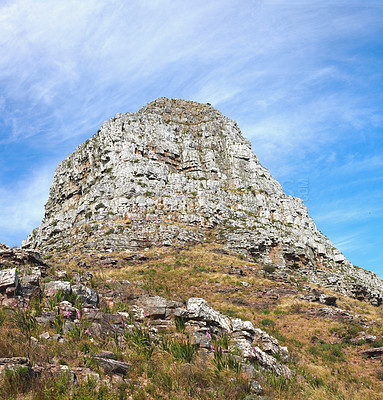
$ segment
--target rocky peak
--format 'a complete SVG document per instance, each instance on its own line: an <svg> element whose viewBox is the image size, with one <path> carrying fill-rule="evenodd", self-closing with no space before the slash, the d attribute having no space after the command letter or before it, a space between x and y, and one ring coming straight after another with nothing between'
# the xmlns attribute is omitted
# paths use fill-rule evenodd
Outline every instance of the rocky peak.
<svg viewBox="0 0 383 400"><path fill-rule="evenodd" d="M22 246L46 253L59 249L96 251L133 251L153 246L183 246L210 240L220 241L234 251L263 263L273 263L282 269L298 271L312 281L379 305L382 301L383 284L377 275L353 266L316 227L301 199L285 195L280 185L261 164L235 122L224 116L211 105L176 99L160 98L148 104L135 113L119 114L103 124L98 132L60 163L55 173L42 224L28 237Z"/></svg>

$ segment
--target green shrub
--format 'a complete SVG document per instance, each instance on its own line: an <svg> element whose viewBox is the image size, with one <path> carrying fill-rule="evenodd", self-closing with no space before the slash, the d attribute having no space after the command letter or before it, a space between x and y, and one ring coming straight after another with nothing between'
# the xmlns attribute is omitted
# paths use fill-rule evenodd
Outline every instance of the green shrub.
<svg viewBox="0 0 383 400"><path fill-rule="evenodd" d="M272 263L270 263L265 265L264 264L263 268L262 268L265 273L270 273L268 274L274 273L276 269L276 265Z"/></svg>
<svg viewBox="0 0 383 400"><path fill-rule="evenodd" d="M275 325L275 321L274 321L270 319L263 319L262 321L261 319L261 324L266 327L274 327Z"/></svg>
<svg viewBox="0 0 383 400"><path fill-rule="evenodd" d="M16 394L23 393L27 393L30 391L31 383L31 376L29 373L29 369L26 365L18 368L16 370L8 369L5 370L4 377L2 380L2 384L0 387L0 398L5 399L14 399L19 398Z"/></svg>
<svg viewBox="0 0 383 400"><path fill-rule="evenodd" d="M319 343L314 346L310 346L308 350L310 354L316 357L319 356L325 361L330 362L345 361L345 357L342 350L342 345L340 344Z"/></svg>

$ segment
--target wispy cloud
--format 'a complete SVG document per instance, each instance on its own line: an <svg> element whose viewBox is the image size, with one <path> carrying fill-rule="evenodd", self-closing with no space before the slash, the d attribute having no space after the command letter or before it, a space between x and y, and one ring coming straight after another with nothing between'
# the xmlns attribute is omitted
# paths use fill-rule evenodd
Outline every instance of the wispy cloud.
<svg viewBox="0 0 383 400"><path fill-rule="evenodd" d="M134 111L159 96L183 98L212 103L229 117L236 120L261 160L276 176L289 184L306 179L331 194L360 181L379 182L382 145L379 135L383 126L382 107L383 60L380 56L383 43L383 6L381 1L326 0L305 2L301 1L199 0L176 2L169 0L156 1L90 0L86 1L12 0L0 4L0 147L20 146L20 153L33 149L45 164L64 157L95 132L102 123L118 112ZM0 227L3 232L21 232L24 228L25 235L40 222L50 179L42 172L25 179L14 174L14 187L0 186ZM322 205L323 192L312 190L310 205L324 224L343 223L369 217L369 209L381 216L380 203L356 198L352 192L337 194L348 197L339 203L327 198L327 206ZM12 164L12 169L25 177L37 164L36 158L23 164L24 171L10 155L1 165ZM8 171L0 170L0 183L5 176L9 181ZM364 196L370 193L370 188L364 188ZM375 196L383 195L378 187Z"/></svg>
<svg viewBox="0 0 383 400"><path fill-rule="evenodd" d="M357 243L359 243L359 246L364 247L365 245L362 241L362 235L359 231L358 233L354 233L350 235L346 235L336 238L334 238L334 246L343 250L344 251L353 250L357 250L356 242Z"/></svg>
<svg viewBox="0 0 383 400"><path fill-rule="evenodd" d="M235 97L246 98L245 108L252 108L257 121L247 135L255 135L263 141L266 130L273 132L267 143L273 148L273 136L284 141L294 132L291 142L300 143L299 138L307 134L315 123L320 124L331 116L339 104L343 105L343 119L355 118L355 107L347 107L346 95L329 101L328 95L311 102L303 111L298 105L321 84L346 80L343 71L333 65L324 64L322 59L334 46L333 32L340 34L339 40L349 39L364 31L367 22L370 30L377 24L377 17L366 11L361 25L360 9L345 11L322 2L320 6L305 6L300 2L285 6L279 2L241 2L241 8L229 1L197 2L176 4L170 1L154 2L90 1L81 3L70 0L58 4L45 1L20 0L7 3L0 8L0 44L3 49L0 65L0 85L7 95L3 113L5 122L10 128L12 140L44 134L52 140L81 135L87 124L92 126L102 118L102 109L106 117L121 110L122 105L135 107L141 105L136 103L152 99L149 95L165 78L168 92L204 100L208 98L217 104L230 101L235 107ZM21 102L22 109L14 108L15 101ZM307 114L316 116L308 122ZM279 122L274 120L277 111L279 115ZM288 113L280 113L287 105ZM170 78L167 71L176 76Z"/></svg>
<svg viewBox="0 0 383 400"><path fill-rule="evenodd" d="M315 221L320 223L325 222L330 222L333 224L338 224L344 222L367 221L368 219L380 217L383 215L383 207L372 207L368 205L364 207L360 205L352 204L351 207L348 205L342 205L341 207L331 206L332 203L327 205L330 210L320 215L314 215Z"/></svg>

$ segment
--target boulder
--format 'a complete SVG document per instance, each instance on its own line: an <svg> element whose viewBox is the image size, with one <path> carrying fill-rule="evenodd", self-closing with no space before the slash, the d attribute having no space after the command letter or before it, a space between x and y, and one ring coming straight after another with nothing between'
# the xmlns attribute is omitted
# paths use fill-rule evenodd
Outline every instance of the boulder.
<svg viewBox="0 0 383 400"><path fill-rule="evenodd" d="M293 371L286 366L277 362L277 361L273 356L269 355L264 352L258 347L253 347L253 351L252 356L257 363L263 367L273 370L278 376L282 376L286 379L291 379L293 375Z"/></svg>
<svg viewBox="0 0 383 400"><path fill-rule="evenodd" d="M0 292L4 292L8 289L12 289L16 292L18 290L19 286L19 280L16 268L12 268L8 269L2 270L0 272Z"/></svg>
<svg viewBox="0 0 383 400"><path fill-rule="evenodd" d="M49 332L45 332L39 335L40 340L41 339L47 340L50 339L50 335Z"/></svg>
<svg viewBox="0 0 383 400"><path fill-rule="evenodd" d="M263 390L262 386L259 383L259 382L253 379L251 380L250 381L250 387L251 391L257 395L258 395L262 394Z"/></svg>
<svg viewBox="0 0 383 400"><path fill-rule="evenodd" d="M167 306L167 301L165 298L157 296L149 297L144 296L139 299L139 304L144 311L147 317L156 318L164 318L169 317L171 313Z"/></svg>
<svg viewBox="0 0 383 400"><path fill-rule="evenodd" d="M194 320L198 320L206 322L208 326L218 327L218 329L227 333L232 333L232 323L230 318L208 306L208 304L205 299L199 298L190 298L187 302L187 314L188 318Z"/></svg>
<svg viewBox="0 0 383 400"><path fill-rule="evenodd" d="M60 290L66 293L70 294L72 291L70 282L64 281L52 281L46 283L44 289L45 294L49 297L54 296L56 292L60 291Z"/></svg>
<svg viewBox="0 0 383 400"><path fill-rule="evenodd" d="M35 374L32 368L31 363L29 359L25 357L12 357L10 358L0 358L0 377L4 376L7 371L11 371L15 373L22 373L23 377L31 377Z"/></svg>
<svg viewBox="0 0 383 400"><path fill-rule="evenodd" d="M279 346L278 340L272 336L271 336L262 330L258 328L255 331L254 340L253 345L260 346L265 353L273 355L280 355L283 361L286 361L288 358L288 351L287 347Z"/></svg>
<svg viewBox="0 0 383 400"><path fill-rule="evenodd" d="M233 337L241 337L246 338L252 341L256 332L256 331L253 325L250 321L243 321L242 319L238 318L232 318L231 321L232 325Z"/></svg>
<svg viewBox="0 0 383 400"><path fill-rule="evenodd" d="M124 376L129 370L131 365L128 363L115 360L110 358L102 357L96 355L92 357L99 365L104 371L106 374L111 375L115 374Z"/></svg>
<svg viewBox="0 0 383 400"><path fill-rule="evenodd" d="M321 294L319 297L319 302L326 305L332 306L336 306L337 297L332 295Z"/></svg>
<svg viewBox="0 0 383 400"><path fill-rule="evenodd" d="M41 271L37 268L35 268L32 272L31 274L26 275L22 276L21 281L22 281L21 286L21 292L23 297L28 298L39 295L41 292L40 284L41 276Z"/></svg>
<svg viewBox="0 0 383 400"><path fill-rule="evenodd" d="M379 358L379 359L383 358L383 347L378 347L376 348L370 348L366 350L362 351L362 354L367 357L372 358Z"/></svg>
<svg viewBox="0 0 383 400"><path fill-rule="evenodd" d="M93 307L97 307L99 302L99 297L97 291L82 284L78 284L73 286L72 287L72 291L82 303L89 305Z"/></svg>

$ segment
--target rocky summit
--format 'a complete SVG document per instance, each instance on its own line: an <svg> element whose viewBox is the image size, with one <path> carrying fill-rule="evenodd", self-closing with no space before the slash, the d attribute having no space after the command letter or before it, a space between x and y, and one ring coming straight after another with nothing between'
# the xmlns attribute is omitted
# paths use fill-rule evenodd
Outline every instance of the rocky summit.
<svg viewBox="0 0 383 400"><path fill-rule="evenodd" d="M119 114L102 125L99 131L59 164L54 176L42 223L23 243L23 249L37 250L46 255L60 249L66 249L69 253L80 249L89 253L104 251L138 251L147 248L169 246L180 247L211 242L216 242L250 260L275 267L288 274L298 274L312 282L361 300L365 300L379 306L383 299L383 283L376 274L352 265L316 227L301 199L285 195L280 185L260 163L248 140L243 137L235 121L229 119L211 105L176 99L159 98L134 113Z"/></svg>

